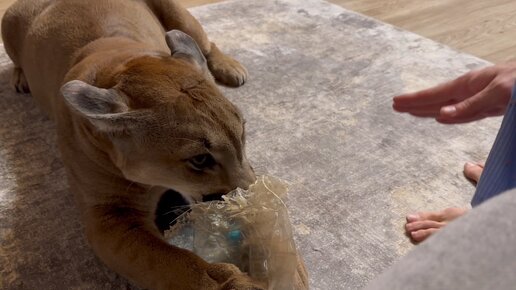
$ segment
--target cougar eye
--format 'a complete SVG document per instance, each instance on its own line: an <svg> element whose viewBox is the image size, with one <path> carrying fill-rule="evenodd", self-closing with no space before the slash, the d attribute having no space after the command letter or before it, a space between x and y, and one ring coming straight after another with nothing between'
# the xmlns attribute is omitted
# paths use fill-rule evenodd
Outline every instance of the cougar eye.
<svg viewBox="0 0 516 290"><path fill-rule="evenodd" d="M215 165L215 161L213 157L209 154L203 154L195 156L188 161L193 168L194 169L198 171L201 171L214 166Z"/></svg>

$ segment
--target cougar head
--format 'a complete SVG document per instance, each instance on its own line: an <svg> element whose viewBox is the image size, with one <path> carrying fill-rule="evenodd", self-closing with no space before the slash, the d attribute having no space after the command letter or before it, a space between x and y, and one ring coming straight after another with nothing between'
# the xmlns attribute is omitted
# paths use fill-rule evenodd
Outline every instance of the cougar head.
<svg viewBox="0 0 516 290"><path fill-rule="evenodd" d="M173 31L167 34L167 41L173 55L145 55L129 60L117 74L115 85L107 88L101 88L76 80L67 83L60 89L67 103L74 113L86 118L93 129L108 137L111 149L106 148L114 164L128 180L151 186L159 186L177 191L190 201L201 201L203 196L218 193L225 193L237 187L246 188L256 179L245 153L245 122L239 109L222 95L213 80L206 65L206 60L194 40L184 33Z"/></svg>

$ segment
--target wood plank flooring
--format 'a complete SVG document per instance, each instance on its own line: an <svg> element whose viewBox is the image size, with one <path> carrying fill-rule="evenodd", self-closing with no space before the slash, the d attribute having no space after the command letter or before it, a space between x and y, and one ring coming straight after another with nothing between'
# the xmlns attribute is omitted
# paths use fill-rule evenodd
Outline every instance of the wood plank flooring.
<svg viewBox="0 0 516 290"><path fill-rule="evenodd" d="M329 0L332 2L345 8L356 11L380 20L419 34L457 49L494 62L500 62L516 60L516 9L516 1L510 0L430 0L426 1L400 0ZM187 7L193 7L223 0L177 0ZM0 0L0 17L8 8L15 0Z"/></svg>

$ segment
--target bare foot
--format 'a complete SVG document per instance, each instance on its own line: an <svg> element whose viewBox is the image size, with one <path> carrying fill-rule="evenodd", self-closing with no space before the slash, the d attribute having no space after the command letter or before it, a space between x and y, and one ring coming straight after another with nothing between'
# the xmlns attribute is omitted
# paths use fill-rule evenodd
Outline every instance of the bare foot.
<svg viewBox="0 0 516 290"><path fill-rule="evenodd" d="M453 220L463 215L467 212L466 208L451 207L441 211L433 212L421 212L407 215L405 229L407 234L412 241L417 244L423 241ZM484 167L484 163L469 163L469 162L464 165L464 176L476 184L479 180Z"/></svg>
<svg viewBox="0 0 516 290"><path fill-rule="evenodd" d="M421 212L414 214L409 214L406 218L407 222L405 228L407 235L411 238L412 242L416 243L420 243L443 227L453 220L461 216L467 212L467 209L454 207L452 208L448 208L444 210L435 212Z"/></svg>

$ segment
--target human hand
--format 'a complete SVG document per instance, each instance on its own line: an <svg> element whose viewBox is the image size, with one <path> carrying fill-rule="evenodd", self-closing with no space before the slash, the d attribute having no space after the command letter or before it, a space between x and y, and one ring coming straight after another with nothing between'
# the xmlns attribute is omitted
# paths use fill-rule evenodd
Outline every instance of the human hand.
<svg viewBox="0 0 516 290"><path fill-rule="evenodd" d="M409 114L420 117L430 117L441 123L449 124L470 122L491 116L503 115L511 97L512 89L516 79L516 63L508 63L510 64L497 65L470 72L456 79L422 91L397 96L393 98L393 107L396 111Z"/></svg>

